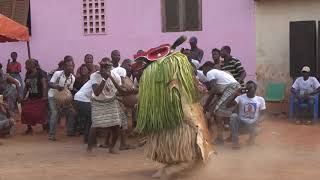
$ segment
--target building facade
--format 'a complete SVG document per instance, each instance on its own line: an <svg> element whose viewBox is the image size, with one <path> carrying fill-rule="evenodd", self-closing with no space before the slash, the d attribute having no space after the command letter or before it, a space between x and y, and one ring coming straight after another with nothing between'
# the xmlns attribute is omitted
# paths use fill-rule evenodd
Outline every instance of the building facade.
<svg viewBox="0 0 320 180"><path fill-rule="evenodd" d="M171 43L180 35L194 36L198 37L198 45L205 51L204 60L211 60L211 49L220 48L224 45L230 45L232 49L232 54L241 60L247 71L248 79L254 79L256 70L255 31L254 0L179 0L173 1L169 0L53 0L30 0L31 38L30 44L32 57L38 59L45 70L51 70L57 66L58 61L62 60L65 55L73 55L77 66L81 64L86 53L92 53L96 64L103 57L110 56L111 51L115 49L120 50L123 59L132 57L139 49L144 50L165 43ZM0 62L5 65L10 56L10 52L14 51L18 52L19 61L23 63L27 58L27 51L26 44L22 42L0 44ZM192 9L197 6L197 11ZM186 42L185 47L190 47ZM171 2L170 6L165 4ZM184 8L178 7L182 4Z"/></svg>
<svg viewBox="0 0 320 180"><path fill-rule="evenodd" d="M285 82L287 86L287 90L286 94L288 99L290 94L290 90L293 79L290 75L290 41L294 41L290 37L290 22L299 22L314 21L315 27L320 18L319 10L320 6L320 1L316 0L310 0L306 1L302 0L256 0L256 39L257 79L261 88L259 88L261 94L264 94L264 88L268 81L281 82ZM304 32L303 28L301 33L305 33L306 37L310 35L315 37L314 42L307 43L306 46L312 45L310 49L304 46L302 41L299 52L293 52L298 50L291 48L291 52L294 56L303 54L310 55L310 54L314 57L314 61L318 61L316 46L316 32L319 28L316 26L314 32ZM301 58L296 60L300 62L291 62L291 66L295 63L300 64L291 70L296 72L300 71L302 65L306 65L311 66L311 69L315 72L319 72L319 68L313 66L320 63L311 63L310 59Z"/></svg>

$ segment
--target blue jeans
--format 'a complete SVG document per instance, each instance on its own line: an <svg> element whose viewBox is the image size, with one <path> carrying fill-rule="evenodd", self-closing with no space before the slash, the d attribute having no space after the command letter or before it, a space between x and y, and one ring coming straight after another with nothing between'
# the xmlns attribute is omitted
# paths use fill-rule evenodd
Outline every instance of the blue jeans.
<svg viewBox="0 0 320 180"><path fill-rule="evenodd" d="M297 115L301 116L304 108L304 110L308 110L312 113L309 114L312 114L314 108L313 108L315 101L313 96L310 96L310 97L302 99L295 98L295 103L296 115ZM308 106L306 107L301 107L301 104L305 104ZM303 117L299 117L301 118Z"/></svg>
<svg viewBox="0 0 320 180"><path fill-rule="evenodd" d="M232 138L232 142L234 143L238 143L239 138L239 134L248 134L253 137L257 136L259 132L259 128L257 127L256 123L250 124L246 123L243 121L241 121L238 115L238 114L235 113L231 115L230 119L230 123Z"/></svg>
<svg viewBox="0 0 320 180"><path fill-rule="evenodd" d="M56 133L56 128L58 121L58 109L56 105L55 99L51 97L48 98L49 104L50 113L49 128L49 136L54 137L55 137ZM67 134L71 136L71 135L75 135L75 123L74 119L75 113L68 109L64 109L65 115L66 113L67 127Z"/></svg>

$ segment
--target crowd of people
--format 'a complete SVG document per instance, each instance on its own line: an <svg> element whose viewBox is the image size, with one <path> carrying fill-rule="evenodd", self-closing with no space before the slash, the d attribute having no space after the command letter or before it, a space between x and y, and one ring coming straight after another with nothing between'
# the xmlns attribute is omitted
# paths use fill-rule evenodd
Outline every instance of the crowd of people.
<svg viewBox="0 0 320 180"><path fill-rule="evenodd" d="M132 67L137 60L126 59L121 61L121 55L119 50L113 50L110 58L106 57L102 58L98 65L94 64L94 57L90 54L84 55L84 63L75 71L75 64L72 56L66 55L56 69L48 73L41 69L39 61L35 59L30 59L25 62L26 75L23 82L20 75L22 66L17 60L17 52L11 53L11 58L8 62L6 70L0 64L0 92L1 96L0 121L0 135L5 136L9 134L15 123L14 117L17 112L17 102L21 104L21 122L26 125L25 134L32 134L34 125L41 124L50 141L57 141L56 132L60 118L65 117L67 126L67 136L74 136L83 135L84 143L88 143L88 151L91 151L94 145L98 144L97 137L104 136L104 142L99 146L109 148L109 153L119 153L114 144L120 139L120 151L136 147L126 143L128 135L132 132L137 120L136 110L138 101L139 87L139 80L144 70L135 71ZM212 144L222 144L226 141L232 142L234 150L241 148L237 137L242 133L250 133L248 144L254 144L255 137L258 135L261 112L266 108L264 98L256 96L257 84L252 81L245 82L246 72L239 59L232 57L230 46L224 46L220 50L216 48L212 50L212 60L207 60L203 63L204 51L198 47L196 37L189 38L190 49L181 49L181 53L187 56L190 63L194 68L194 75L203 103L203 108L208 116L208 124L211 131L215 123L217 127L217 135ZM225 139L222 134L227 124L230 129L230 136ZM138 54L144 51L139 50Z"/></svg>

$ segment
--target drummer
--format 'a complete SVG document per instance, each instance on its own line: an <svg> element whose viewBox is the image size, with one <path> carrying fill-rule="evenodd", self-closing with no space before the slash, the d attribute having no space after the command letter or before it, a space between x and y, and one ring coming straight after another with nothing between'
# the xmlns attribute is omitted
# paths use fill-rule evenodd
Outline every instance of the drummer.
<svg viewBox="0 0 320 180"><path fill-rule="evenodd" d="M50 128L49 133L49 140L54 141L56 140L56 127L58 119L58 110L54 96L57 91L61 91L65 89L66 88L71 91L73 89L73 85L75 81L75 77L72 73L74 70L74 62L72 57L70 56L66 56L64 57L63 66L63 70L59 71L56 71L53 75L50 81L49 86L50 88L48 94L49 104L49 108L51 112L50 120L49 124ZM67 120L68 132L68 136L74 136L75 134L74 123L74 112L70 109L65 109L65 113Z"/></svg>

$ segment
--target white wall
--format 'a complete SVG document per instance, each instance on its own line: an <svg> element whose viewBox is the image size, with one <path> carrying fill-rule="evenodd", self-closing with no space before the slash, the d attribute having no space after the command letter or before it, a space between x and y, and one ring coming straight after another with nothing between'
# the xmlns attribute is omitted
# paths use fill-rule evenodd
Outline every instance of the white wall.
<svg viewBox="0 0 320 180"><path fill-rule="evenodd" d="M257 66L257 78L261 86L267 80L286 82L289 86L291 82L289 75L290 59L289 52L289 21L294 21L315 20L320 21L320 0L261 0L256 3L256 44Z"/></svg>

